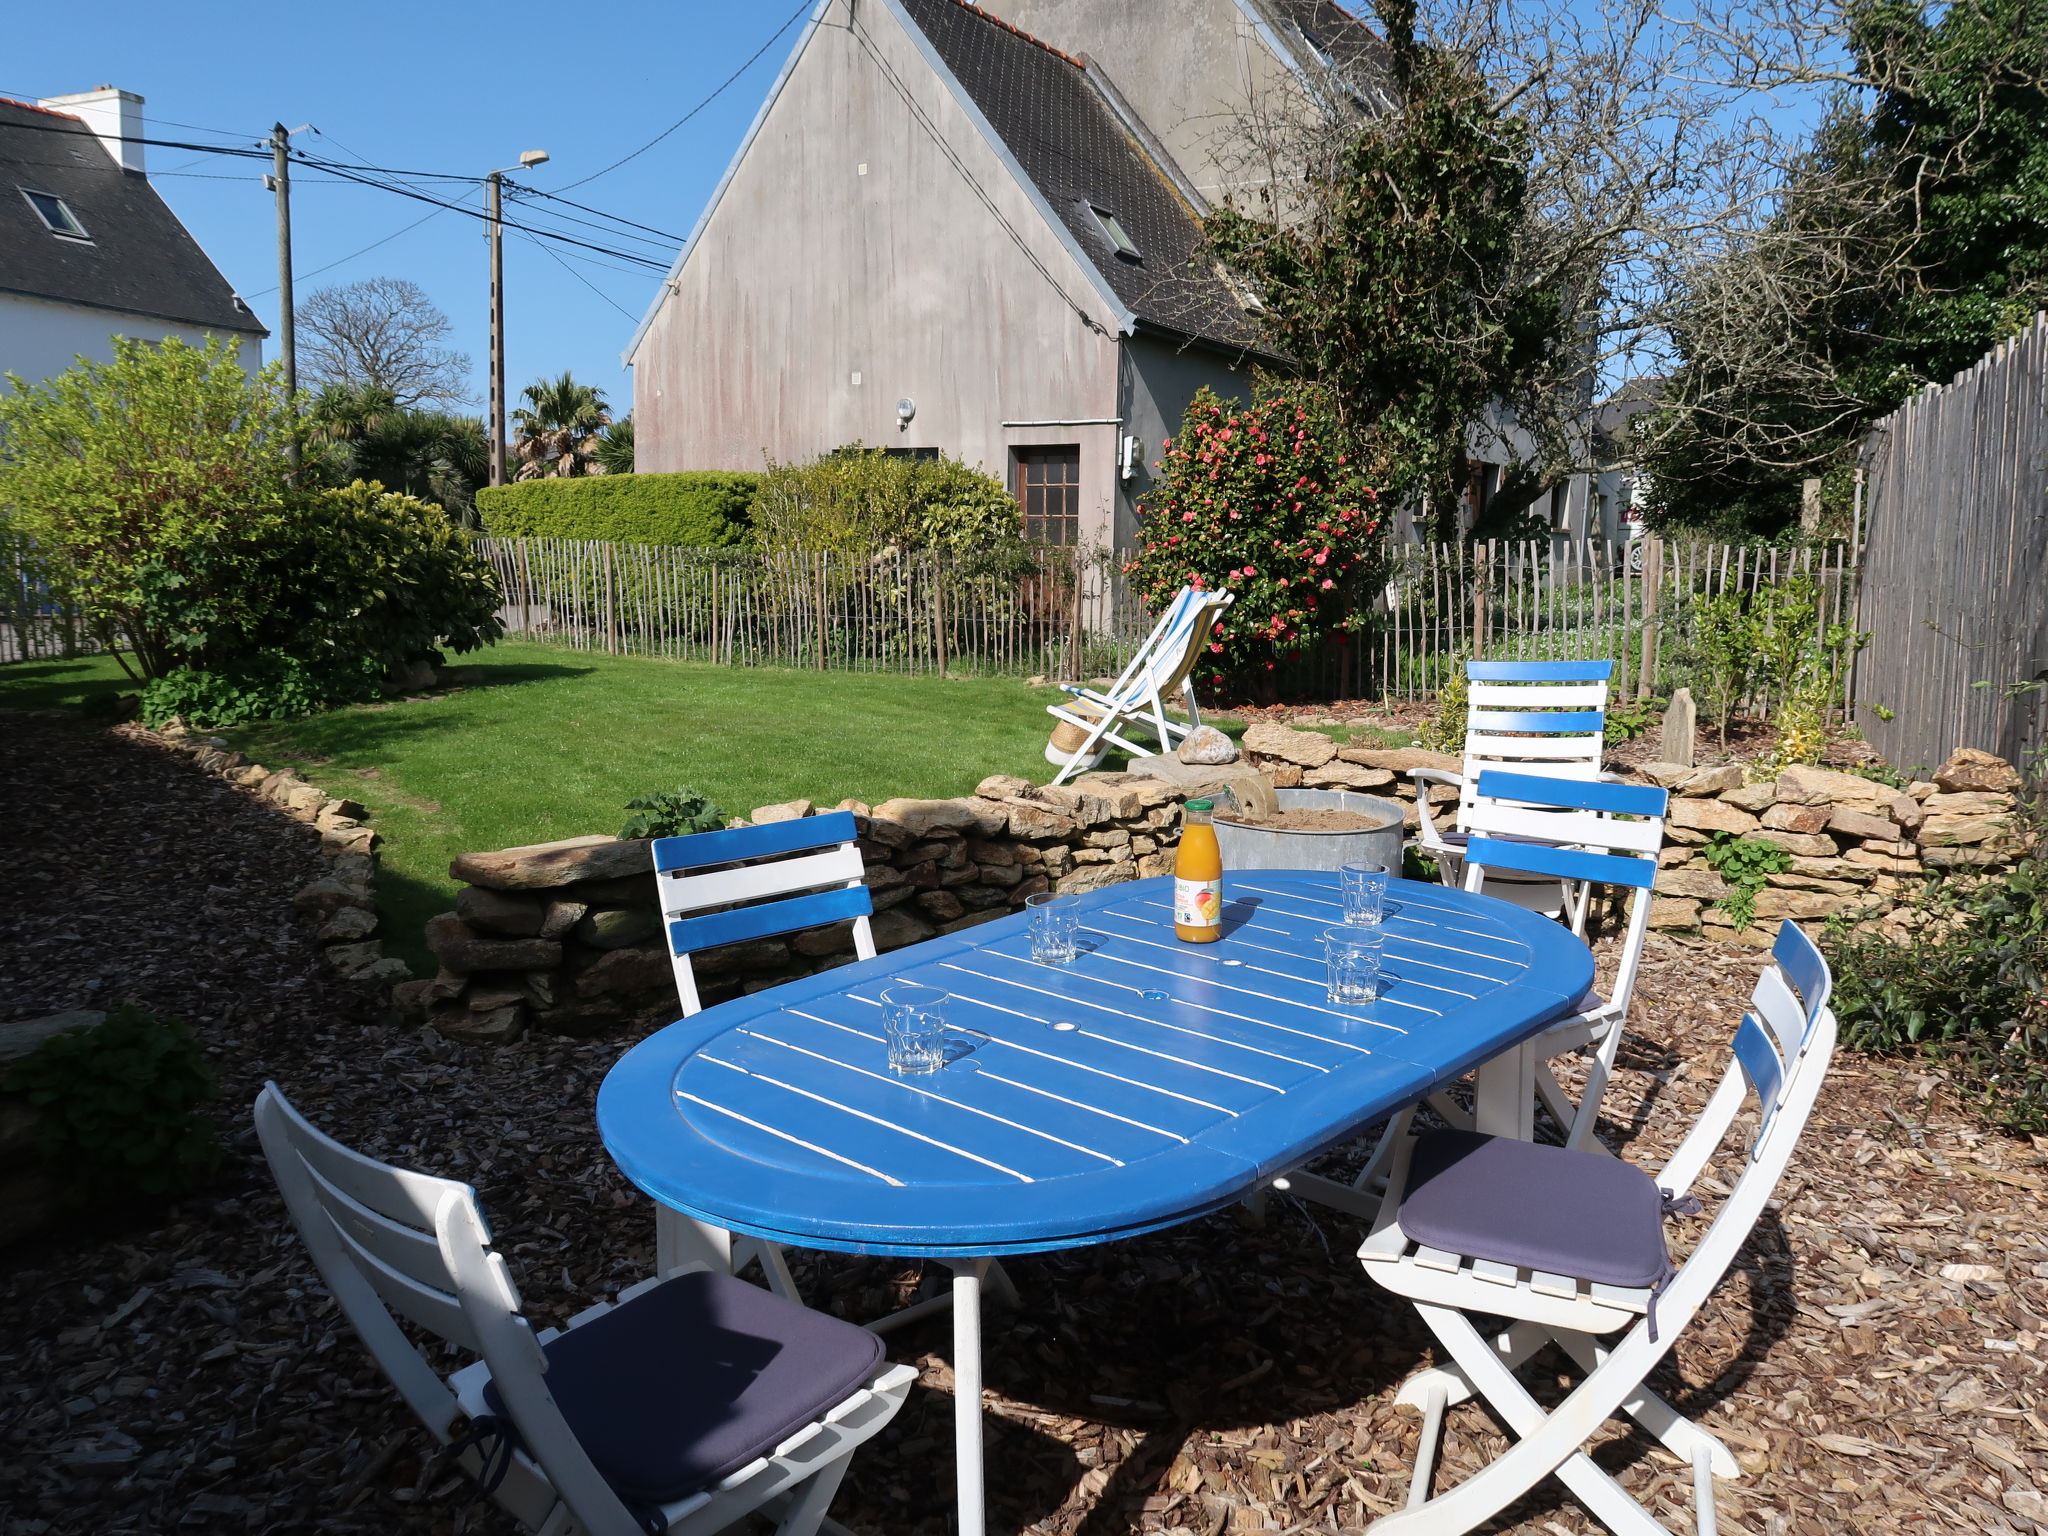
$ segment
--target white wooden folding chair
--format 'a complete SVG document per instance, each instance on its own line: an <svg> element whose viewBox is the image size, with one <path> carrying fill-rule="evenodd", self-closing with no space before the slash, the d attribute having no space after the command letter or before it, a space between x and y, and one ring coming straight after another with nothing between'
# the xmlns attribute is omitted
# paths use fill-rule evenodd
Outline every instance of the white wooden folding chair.
<svg viewBox="0 0 2048 1536"><path fill-rule="evenodd" d="M1616 1536L1667 1536L1667 1530L1582 1450L1591 1435L1617 1412L1625 1413L1693 1469L1696 1530L1715 1532L1713 1478L1740 1475L1726 1446L1643 1385L1729 1269L1784 1174L1822 1086L1835 1047L1836 1021L1826 1006L1826 969L1803 939L1786 943L1807 982L1803 1001L1779 966L1765 973L1734 1036L1732 1058L1701 1116L1656 1178L1615 1157L1452 1130L1405 1138L1394 1159L1387 1196L1359 1255L1369 1276L1412 1301L1451 1359L1408 1379L1396 1399L1424 1413L1422 1439L1405 1509L1372 1525L1377 1536L1450 1536L1477 1528L1552 1473ZM1446 1408L1475 1394L1483 1398L1518 1440L1501 1458L1434 1498L1429 1494ZM1673 1268L1662 1228L1667 1213L1697 1209L1689 1193L1751 1102L1756 1126L1710 1225L1683 1264ZM1515 1370L1553 1342L1584 1375L1559 1405L1545 1411L1523 1386ZM1482 1335L1472 1318L1505 1320Z"/></svg>
<svg viewBox="0 0 2048 1536"><path fill-rule="evenodd" d="M778 1518L781 1536L809 1536L818 1530L854 1450L884 1427L901 1407L916 1372L887 1362L874 1335L705 1268L645 1282L571 1319L567 1330L534 1332L469 1186L379 1163L324 1135L269 1083L255 1102L256 1125L271 1171L325 1284L369 1351L428 1430L505 1510L540 1536L708 1535L757 1510ZM480 1359L445 1378L405 1334L406 1323Z"/></svg>
<svg viewBox="0 0 2048 1536"><path fill-rule="evenodd" d="M1070 684L1063 688L1070 700L1046 708L1057 719L1088 732L1083 745L1068 754L1048 743L1044 755L1059 771L1052 782L1057 784L1100 763L1109 743L1137 756L1147 750L1120 732L1119 727L1148 729L1157 737L1159 753L1169 752L1201 723L1191 673L1223 611L1235 600L1230 592L1184 587L1167 607L1136 656L1106 692ZM1188 714L1184 722L1168 718L1166 702L1178 694Z"/></svg>
<svg viewBox="0 0 2048 1536"><path fill-rule="evenodd" d="M1609 661L1472 661L1465 664L1468 687L1468 712L1461 773L1421 767L1410 771L1417 787L1418 830L1413 846L1436 863L1443 884L1462 885L1464 848L1470 834L1469 818L1480 773L1492 769L1581 782L1599 781L1604 743L1604 715L1613 663ZM1550 916L1558 915L1569 898L1582 906L1584 893L1557 882L1504 873L1486 887L1486 893ZM1456 786L1459 795L1452 827L1440 827L1428 800L1431 785Z"/></svg>

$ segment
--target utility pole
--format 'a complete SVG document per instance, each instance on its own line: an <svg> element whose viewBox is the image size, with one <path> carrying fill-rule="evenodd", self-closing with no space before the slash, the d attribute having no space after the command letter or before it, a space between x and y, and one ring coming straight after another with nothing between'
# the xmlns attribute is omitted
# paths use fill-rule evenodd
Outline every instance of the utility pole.
<svg viewBox="0 0 2048 1536"><path fill-rule="evenodd" d="M486 231L489 248L490 325L489 394L489 484L497 487L506 483L506 394L504 376L504 294L502 248L502 198L503 178L509 168L493 169L486 174ZM545 150L530 150L520 153L518 169L525 170L547 162L551 158Z"/></svg>
<svg viewBox="0 0 2048 1536"><path fill-rule="evenodd" d="M295 416L297 387L289 169L289 132L280 121L275 124L271 142L274 158L274 170L268 181L275 195L280 305L280 344L288 412ZM301 449L295 429L287 445L288 462L295 471L299 466Z"/></svg>
<svg viewBox="0 0 2048 1536"><path fill-rule="evenodd" d="M503 172L494 168L486 177L487 211L486 229L489 246L489 299L490 307L489 372L489 485L496 487L506 483L506 411L504 369L504 322L501 199Z"/></svg>

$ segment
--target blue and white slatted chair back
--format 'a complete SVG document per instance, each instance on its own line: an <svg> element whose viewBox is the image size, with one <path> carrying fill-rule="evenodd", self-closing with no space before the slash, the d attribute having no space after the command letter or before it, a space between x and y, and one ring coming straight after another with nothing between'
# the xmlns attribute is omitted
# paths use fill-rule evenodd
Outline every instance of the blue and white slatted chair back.
<svg viewBox="0 0 2048 1536"><path fill-rule="evenodd" d="M1593 1173L1612 1185L1629 1181L1581 1161L1587 1154L1542 1147L1489 1146L1489 1158L1468 1157L1469 1173L1449 1169L1433 1193L1439 1212L1481 1211L1452 1248L1424 1246L1402 1225L1410 1194L1411 1141L1394 1159L1387 1201L1359 1253L1368 1273L1390 1290L1413 1299L1452 1362L1422 1370L1401 1386L1396 1401L1422 1410L1426 1423L1406 1509L1374 1524L1374 1532L1438 1536L1480 1528L1545 1477L1555 1474L1608 1530L1653 1534L1668 1529L1581 1450L1609 1417L1625 1413L1693 1469L1696 1530L1714 1533L1714 1480L1741 1476L1741 1467L1723 1443L1644 1385L1723 1278L1777 1190L1815 1105L1833 1056L1838 1026L1825 1001L1829 977L1824 963L1804 973L1806 1003L1785 985L1762 991L1736 1030L1729 1064L1703 1112L1653 1182L1638 1174L1639 1196L1588 1211L1582 1190ZM1483 1397L1517 1439L1506 1454L1433 1498L1430 1482L1446 1407L1473 1393ZM1746 1111L1754 1112L1754 1128L1738 1169L1723 1171L1710 1225L1674 1271L1664 1245L1663 1213L1698 1208L1688 1196ZM1562 1400L1546 1408L1514 1373L1552 1342L1585 1374ZM1645 1253L1663 1258L1661 1281L1603 1281L1600 1266ZM1501 1233L1482 1229L1503 1221L1516 1226L1516 1262L1503 1262ZM1474 1318L1489 1320L1483 1337Z"/></svg>
<svg viewBox="0 0 2048 1536"><path fill-rule="evenodd" d="M875 957L870 921L873 909L852 812L838 811L788 821L659 839L651 845L661 907L682 1011L686 1017L702 1008L690 956L706 949L851 919L855 951L862 960Z"/></svg>
<svg viewBox="0 0 2048 1536"><path fill-rule="evenodd" d="M1537 1096L1566 1129L1566 1146L1592 1146L1600 1105L1612 1074L1642 955L1663 836L1668 791L1655 787L1571 781L1498 771L1482 772L1471 811L1472 834L1465 850L1465 889L1515 899L1541 887L1499 880L1503 871L1573 882L1586 894L1593 885L1609 885L1627 891L1627 920L1615 974L1606 997L1590 992L1578 1001L1571 1016L1546 1031L1531 1048L1541 1063L1572 1050L1589 1049L1584 1089L1574 1107L1546 1064L1536 1068ZM1566 904L1572 930L1582 935L1589 899Z"/></svg>
<svg viewBox="0 0 2048 1536"><path fill-rule="evenodd" d="M1613 662L1595 661L1472 661L1465 664L1468 687L1468 711L1459 822L1459 830L1470 830L1464 814L1477 794L1478 775L1495 768L1532 775L1582 781L1598 780L1604 744L1604 717Z"/></svg>

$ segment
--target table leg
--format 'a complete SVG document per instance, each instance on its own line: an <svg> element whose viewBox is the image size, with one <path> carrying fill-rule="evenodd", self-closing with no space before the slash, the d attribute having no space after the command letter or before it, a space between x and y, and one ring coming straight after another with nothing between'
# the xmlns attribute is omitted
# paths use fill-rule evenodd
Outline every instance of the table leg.
<svg viewBox="0 0 2048 1536"><path fill-rule="evenodd" d="M730 1273L732 1236L728 1231L688 1217L658 1202L655 1207L656 1274L665 1279L686 1268L705 1267L717 1273Z"/></svg>
<svg viewBox="0 0 2048 1536"><path fill-rule="evenodd" d="M983 1471L982 1374L980 1295L982 1281L991 1261L978 1257L955 1266L953 1284L955 1415L958 1536L985 1536L985 1496Z"/></svg>
<svg viewBox="0 0 2048 1536"><path fill-rule="evenodd" d="M1532 1043L1525 1043L1486 1062L1478 1068L1475 1097L1476 1127L1479 1132L1525 1141L1534 1139L1535 1049Z"/></svg>

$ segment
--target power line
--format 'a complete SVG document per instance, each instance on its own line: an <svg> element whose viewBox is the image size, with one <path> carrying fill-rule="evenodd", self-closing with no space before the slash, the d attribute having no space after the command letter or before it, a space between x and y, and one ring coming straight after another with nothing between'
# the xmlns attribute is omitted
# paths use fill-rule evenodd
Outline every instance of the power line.
<svg viewBox="0 0 2048 1536"><path fill-rule="evenodd" d="M532 208L534 214L598 230L621 239L636 241L672 253L679 241L670 236L659 239L633 234L595 221L557 213L547 209ZM507 193L515 201L528 202L527 194L529 189L508 184Z"/></svg>
<svg viewBox="0 0 2048 1536"><path fill-rule="evenodd" d="M542 198L561 203L612 220L616 223L643 230L677 244L681 244L685 237L680 235L628 220L620 216L607 214L600 210L537 188L520 188L521 193L526 196Z"/></svg>
<svg viewBox="0 0 2048 1536"><path fill-rule="evenodd" d="M521 236L551 258L568 274L630 321L638 321L639 317L632 314L572 267L562 255L543 243L522 232Z"/></svg>
<svg viewBox="0 0 2048 1536"><path fill-rule="evenodd" d="M326 272L355 259L392 241L431 220L439 217L447 209L435 208L417 220L349 254L311 270L295 274L298 278L308 278ZM245 297L252 299L260 298L276 291L276 284Z"/></svg>
<svg viewBox="0 0 2048 1536"><path fill-rule="evenodd" d="M812 7L813 0L803 0L800 4L764 43L736 70L711 92L667 128L643 145L601 169L566 185L563 190L573 189L608 174L652 148L699 114L750 69L789 28Z"/></svg>

